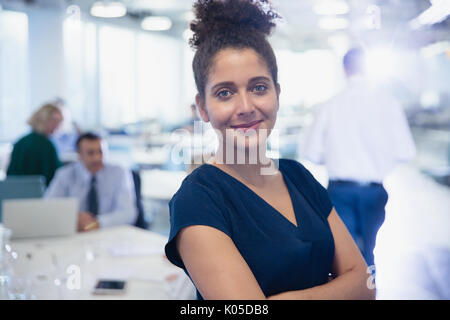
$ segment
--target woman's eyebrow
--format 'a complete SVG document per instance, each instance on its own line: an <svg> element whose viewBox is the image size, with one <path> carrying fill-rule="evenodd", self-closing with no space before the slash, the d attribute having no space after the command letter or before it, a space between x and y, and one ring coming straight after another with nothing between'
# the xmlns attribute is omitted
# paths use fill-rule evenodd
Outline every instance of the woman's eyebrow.
<svg viewBox="0 0 450 320"><path fill-rule="evenodd" d="M270 79L267 77L263 76L259 76L257 77L251 78L248 83L252 83L260 81L269 81L270 83Z"/></svg>
<svg viewBox="0 0 450 320"><path fill-rule="evenodd" d="M234 83L230 81L224 81L226 82L221 82L214 85L211 89L211 91L215 91L217 88L222 87L235 87Z"/></svg>

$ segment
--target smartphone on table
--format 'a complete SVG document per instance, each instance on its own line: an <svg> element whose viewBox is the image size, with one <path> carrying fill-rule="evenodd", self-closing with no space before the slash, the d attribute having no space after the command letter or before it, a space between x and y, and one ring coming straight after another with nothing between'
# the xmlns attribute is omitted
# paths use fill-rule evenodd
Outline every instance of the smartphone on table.
<svg viewBox="0 0 450 320"><path fill-rule="evenodd" d="M99 279L97 282L93 291L93 294L100 295L117 295L124 294L126 290L126 281L122 280L103 279Z"/></svg>

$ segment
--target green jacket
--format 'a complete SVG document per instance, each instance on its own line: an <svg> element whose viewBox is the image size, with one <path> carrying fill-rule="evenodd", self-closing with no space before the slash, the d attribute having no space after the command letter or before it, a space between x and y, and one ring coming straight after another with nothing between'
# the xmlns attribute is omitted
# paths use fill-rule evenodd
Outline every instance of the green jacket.
<svg viewBox="0 0 450 320"><path fill-rule="evenodd" d="M62 165L59 159L55 148L52 142L45 136L35 132L31 132L31 133L23 137L18 141L15 144L12 152L9 166L7 170L7 175L41 175L45 177L47 186L48 186L55 173L56 170Z"/></svg>

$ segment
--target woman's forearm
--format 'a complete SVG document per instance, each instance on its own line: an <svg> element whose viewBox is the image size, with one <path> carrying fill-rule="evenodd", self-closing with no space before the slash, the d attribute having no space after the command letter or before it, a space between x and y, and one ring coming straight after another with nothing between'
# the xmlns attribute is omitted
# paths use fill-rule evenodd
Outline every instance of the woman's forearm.
<svg viewBox="0 0 450 320"><path fill-rule="evenodd" d="M370 275L360 270L351 270L339 276L326 284L307 289L301 290L284 292L279 294L268 297L268 299L285 300L336 300L345 299L354 300L356 299L371 300L375 299L375 289L369 289L368 282Z"/></svg>

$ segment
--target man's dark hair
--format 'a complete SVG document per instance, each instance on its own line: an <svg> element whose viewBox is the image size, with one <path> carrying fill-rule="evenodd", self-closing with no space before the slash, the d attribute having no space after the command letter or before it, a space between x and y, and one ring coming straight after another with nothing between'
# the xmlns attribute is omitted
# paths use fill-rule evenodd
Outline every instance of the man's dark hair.
<svg viewBox="0 0 450 320"><path fill-rule="evenodd" d="M101 137L98 135L94 133L90 132L86 132L86 133L80 135L77 140L76 143L76 148L78 152L82 140L101 140Z"/></svg>
<svg viewBox="0 0 450 320"><path fill-rule="evenodd" d="M362 72L364 69L364 64L365 54L362 48L358 47L356 47L351 49L344 55L343 62L344 68L348 75L349 74L354 74Z"/></svg>

